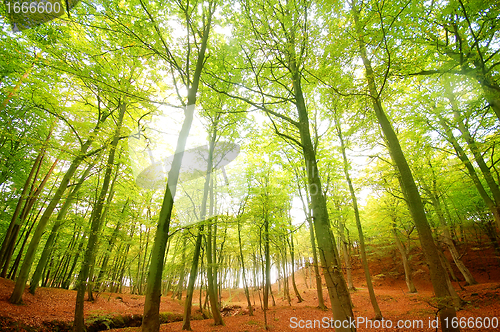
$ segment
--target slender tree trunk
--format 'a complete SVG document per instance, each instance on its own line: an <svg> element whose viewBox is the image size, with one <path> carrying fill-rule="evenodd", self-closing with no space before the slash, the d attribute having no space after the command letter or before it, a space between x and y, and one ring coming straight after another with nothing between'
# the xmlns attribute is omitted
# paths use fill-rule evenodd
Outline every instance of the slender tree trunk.
<svg viewBox="0 0 500 332"><path fill-rule="evenodd" d="M449 275L454 282L458 282L459 281L455 274L450 262L446 256L445 256L442 248L438 248L441 261L446 271L448 271Z"/></svg>
<svg viewBox="0 0 500 332"><path fill-rule="evenodd" d="M379 321L383 319L375 294L372 281L367 258L363 231L362 228L357 201L351 178L349 172L349 163L346 154L346 148L339 121L337 115L335 115L335 123L338 135L341 145L341 151L343 158L343 166L344 173L348 186L350 194L355 217L356 224L358 232L362 262L370 298L375 314L375 319Z"/></svg>
<svg viewBox="0 0 500 332"><path fill-rule="evenodd" d="M35 294L36 289L38 286L41 276L43 270L46 264L49 257L51 251L55 244L55 239L58 233L60 227L63 225L65 217L69 208L72 204L76 198L77 194L88 175L94 164L89 164L86 169L83 173L79 180L77 184L68 196L65 202L61 208L59 212L50 234L47 240L38 263L35 271L31 279L30 286L30 293Z"/></svg>
<svg viewBox="0 0 500 332"><path fill-rule="evenodd" d="M283 277L284 285L284 295L290 307L291 305L291 299L289 287L289 272L288 274L287 260L286 245L284 242L284 250L282 256Z"/></svg>
<svg viewBox="0 0 500 332"><path fill-rule="evenodd" d="M496 205L497 207L500 206L500 189L498 185L495 181L489 167L487 165L475 141L470 134L468 129L464 123L461 115L451 86L449 82L445 80L445 87L446 95L449 100L452 107L453 112L455 120L461 133L474 157L478 166L482 173L484 178L490 189Z"/></svg>
<svg viewBox="0 0 500 332"><path fill-rule="evenodd" d="M457 155L462 162L466 168L478 192L488 208L493 215L498 228L500 228L500 212L499 208L486 191L475 169L464 150L462 148L458 143L457 139L454 136L452 131L446 121L442 116L439 116L440 123L443 128L445 132L446 138L452 145Z"/></svg>
<svg viewBox="0 0 500 332"><path fill-rule="evenodd" d="M465 265L462 261L458 252L453 242L449 228L448 224L445 218L441 207L441 203L438 194L437 195L436 180L434 176L433 183L433 189L428 188L427 186L425 187L431 199L432 205L433 205L439 220L443 233L442 239L446 246L449 250L456 265L461 273L464 277L468 285L478 284L477 283L472 275ZM430 166L432 170L432 165L430 165Z"/></svg>
<svg viewBox="0 0 500 332"><path fill-rule="evenodd" d="M346 272L348 288L350 290L355 290L355 288L353 284L352 271L352 267L349 250L347 240L345 237L345 225L343 221L339 219L340 237L341 245L345 263L346 265Z"/></svg>
<svg viewBox="0 0 500 332"><path fill-rule="evenodd" d="M75 269L79 259L81 253L86 242L86 238L88 233L88 229L86 229L82 235L80 239L80 243L79 244L70 269L62 284L62 288L67 289L69 289L69 285L70 286L74 276L73 275Z"/></svg>
<svg viewBox="0 0 500 332"><path fill-rule="evenodd" d="M472 285L477 284L477 282L470 271L465 265L461 259L461 257L456 248L451 238L451 234L449 230L448 226L445 226L443 230L443 240L448 248L457 267L465 279L467 285Z"/></svg>
<svg viewBox="0 0 500 332"><path fill-rule="evenodd" d="M335 239L332 235L325 198L322 191L322 187L317 165L315 150L312 144L309 128L309 122L308 115L300 83L300 76L296 68L293 68L294 75L293 83L296 102L296 106L299 116L298 130L300 134L302 150L307 170L309 190L311 197L311 201L315 231L318 243L320 257L332 307L334 319L344 322L349 322L354 320L349 291L341 270L341 265L336 246ZM336 329L339 331L356 331L351 327Z"/></svg>
<svg viewBox="0 0 500 332"><path fill-rule="evenodd" d="M447 270L451 273L445 275L448 288L456 310L459 310L461 306L462 302L462 301L455 290L451 282L450 277L451 276L453 280L458 281L455 276L450 263L449 261L442 251L440 251L440 256L441 262L445 271Z"/></svg>
<svg viewBox="0 0 500 332"><path fill-rule="evenodd" d="M147 283L146 295L142 325L142 332L155 332L159 331L159 312L161 292L161 283L165 250L168 237L171 216L182 159L193 118L194 111L201 74L205 61L205 56L211 25L211 21L215 4L209 3L209 14L206 23L203 27L203 33L197 58L196 66L191 86L188 87L187 106L185 109L185 118L178 139L176 149L171 168L168 175L167 186L161 210L157 229L152 251ZM184 322L184 327L190 330L189 320ZM186 299L187 303L192 300L192 294L190 299ZM190 275L190 280L196 277Z"/></svg>
<svg viewBox="0 0 500 332"><path fill-rule="evenodd" d="M150 232L151 228L149 227L148 226L146 233L146 241L144 251L144 255L141 269L140 270L140 277L139 275L140 281L140 293L144 295L144 282L146 279L146 275L145 277L146 271L146 266L150 266L149 265L151 258L151 252L148 256L148 251ZM168 237L167 239L167 244L168 242Z"/></svg>
<svg viewBox="0 0 500 332"><path fill-rule="evenodd" d="M319 264L317 254L315 236L314 231L314 227L309 216L308 220L312 250L313 254L313 260L314 274L316 283L316 287L318 299L318 307L323 310L326 310L327 308L324 302L323 296L322 285L322 280L321 275L319 269Z"/></svg>
<svg viewBox="0 0 500 332"><path fill-rule="evenodd" d="M102 285L104 278L105 274L108 273L107 268L108 262L116 240L119 232L121 228L122 221L125 216L125 212L130 199L128 197L122 209L121 213L121 217L117 223L109 240L108 239L108 244L106 249L104 252L104 256L99 273L95 289L98 291L102 291Z"/></svg>
<svg viewBox="0 0 500 332"><path fill-rule="evenodd" d="M66 275L71 259L70 253L73 251L78 239L78 233L80 229L77 230L77 224L74 224L73 235L70 241L68 246L64 252L63 256L60 256L58 266L55 273L52 281L50 287L61 287L64 280L64 276Z"/></svg>
<svg viewBox="0 0 500 332"><path fill-rule="evenodd" d="M295 281L295 265L296 267L295 260L295 254L293 238L293 233L291 233L290 236L290 240L289 244L290 246L290 250L292 269L292 284L294 291L295 294L299 303L303 302L304 301L299 292ZM291 224L291 217L290 220L290 226Z"/></svg>
<svg viewBox="0 0 500 332"><path fill-rule="evenodd" d="M391 231L393 235L395 242L396 245L401 255L404 270L405 274L405 279L408 289L409 293L417 293L416 287L414 285L412 278L412 270L410 265L408 259L405 247L404 246L399 238L397 234L395 222L394 221Z"/></svg>
<svg viewBox="0 0 500 332"><path fill-rule="evenodd" d="M217 260L216 251L216 234L217 224L216 222L217 218L210 218L214 223L209 223L206 241L207 247L206 253L207 259L207 279L208 283L207 286L212 314L214 321L214 325L224 325L220 311L218 298L217 285L217 271L216 264ZM208 188L210 196L210 200L209 215L212 216L214 211L214 198L213 177L210 176L213 169L213 156L217 135L218 116L216 116L216 120L213 122L212 135L210 142L207 170L207 176L206 180L208 183ZM202 220L205 219L205 211L203 209L200 214ZM212 226L215 229L213 239L212 236Z"/></svg>
<svg viewBox="0 0 500 332"><path fill-rule="evenodd" d="M42 208L41 207L38 213L35 218L34 217L30 227L29 228L26 232L25 236L20 249L19 250L18 254L10 272L8 278L14 280L16 274L18 269L25 246L28 240L32 230L37 220L39 215L41 212Z"/></svg>
<svg viewBox="0 0 500 332"><path fill-rule="evenodd" d="M17 280L12 294L9 301L14 304L22 304L22 296L28 279L32 264L35 258L35 254L46 226L53 212L63 195L67 187L70 180L84 159L87 152L95 138L105 118L100 118L98 122L87 141L83 144L77 156L73 161L66 172L58 188L54 194L51 201L45 210L35 230L26 254Z"/></svg>
<svg viewBox="0 0 500 332"><path fill-rule="evenodd" d="M4 266L5 260L5 255L8 249L10 241L12 243L12 233L15 232L16 225L20 226L20 220L18 220L20 214L22 210L23 204L28 197L28 191L30 188L34 174L38 172L45 154L45 148L43 148L38 155L33 164L29 174L26 180L20 197L8 228L3 240L2 245L0 249L0 267ZM50 137L50 133L46 140L46 143Z"/></svg>
<svg viewBox="0 0 500 332"><path fill-rule="evenodd" d="M183 234L182 251L182 263L181 261L182 267L180 273L179 280L176 291L176 295L178 300L182 299L182 294L184 286L185 275L186 263L186 243L187 239L185 234Z"/></svg>
<svg viewBox="0 0 500 332"><path fill-rule="evenodd" d="M197 276L198 268L198 264L201 250L202 238L203 228L204 230L204 224L201 224L198 228L198 235L197 235L192 264L190 272L184 309L184 313L182 330L191 330L190 322L191 320L192 298L193 300L195 281Z"/></svg>
<svg viewBox="0 0 500 332"><path fill-rule="evenodd" d="M8 241L6 235L2 248L4 251L1 257L1 263L0 267L3 267L0 274L0 277L5 278L10 264L10 261L16 247L16 241L18 237L19 232L21 228L28 216L33 204L37 200L33 191L36 181L43 162L43 156L37 166L36 172L34 175L30 190L26 198L22 209L18 218L16 215L17 207L15 212L16 220L12 219L11 224L14 227L8 229L9 238ZM23 201L22 195L18 203L19 207ZM9 230L11 231L9 234Z"/></svg>
<svg viewBox="0 0 500 332"><path fill-rule="evenodd" d="M215 238L213 243L212 240L212 225L209 222L206 242L207 246L206 254L207 258L207 276L208 282L207 287L212 313L214 320L214 325L224 325L219 309L217 291L217 281L215 277L217 272L214 273L213 267L216 257L214 257L215 248ZM213 199L213 185L210 185L212 179L211 174L213 166L213 153L217 136L217 125L216 121L213 125L213 131L210 143L209 152L206 181L205 186L206 186L205 190L210 192L211 199L210 200L210 210L213 211L214 200ZM202 203L201 220L205 220L206 199ZM205 209L203 206L205 203Z"/></svg>
<svg viewBox="0 0 500 332"><path fill-rule="evenodd" d="M212 264L213 264L212 241L212 225L208 225L207 240L206 238L207 248L206 252L207 258L207 277L208 281L207 288L209 296L210 303L213 319L214 317L214 325L223 325L222 316L221 316L218 304L218 300L216 292L216 285L214 285L214 278Z"/></svg>
<svg viewBox="0 0 500 332"><path fill-rule="evenodd" d="M264 310L268 310L268 303L269 295L271 284L271 279L270 272L271 268L270 255L270 250L269 227L269 219L266 212L264 212L264 248L265 262L264 279L265 277L264 284L264 291L263 295L264 305ZM267 330L267 323L266 328Z"/></svg>
<svg viewBox="0 0 500 332"><path fill-rule="evenodd" d="M247 299L248 308L249 312L249 316L253 316L253 309L250 298L249 291L247 283L246 272L244 262L244 258L242 249L241 230L241 221L239 216L244 213L243 212L242 210L238 215L237 219L238 233L239 250L241 267L242 269L243 285L246 299Z"/></svg>
<svg viewBox="0 0 500 332"><path fill-rule="evenodd" d="M131 227L130 232L130 239L127 244L125 248L124 254L119 255L123 257L123 261L126 262L130 248L132 240L134 236L135 225L134 223ZM111 285L116 285L116 289L120 285L118 284L119 280L119 276L116 274L112 277ZM122 276L124 274L125 266L123 266L121 273ZM109 287L111 292L114 290L113 287ZM117 251L120 253L120 250Z"/></svg>
<svg viewBox="0 0 500 332"><path fill-rule="evenodd" d="M189 281L185 305L185 309L182 330L191 330L190 322L191 318L191 313L192 301L194 290L194 284L196 279L201 245L203 227L203 223L199 228L199 232L195 248ZM216 139L216 129L214 126L210 142L203 196L201 205L200 218L201 222L205 223L207 203L211 181L211 175L213 168L213 156ZM211 272L212 257L213 259L212 252L208 253L208 246L210 246L210 251L212 244L211 239L207 240L207 275L209 282L207 286L214 322L217 325L223 325L222 318L218 309L216 294L214 289L212 270Z"/></svg>
<svg viewBox="0 0 500 332"><path fill-rule="evenodd" d="M76 332L82 332L85 330L84 317L84 297L87 286L87 282L91 282L93 276L88 273L93 270L95 258L95 250L100 233L102 222L102 214L111 179L117 146L119 142L122 125L127 106L125 102L120 101L119 106L119 114L112 142L111 141L109 155L107 160L105 173L100 193L92 212L91 219L91 231L88 240L82 264L76 285L77 291L73 330ZM117 172L119 168L119 163L116 167ZM89 288L91 293L91 288Z"/></svg>
<svg viewBox="0 0 500 332"><path fill-rule="evenodd" d="M439 258L438 250L434 241L418 189L416 185L410 168L404 155L397 136L383 109L375 81L375 75L368 57L365 44L363 40L363 31L358 17L359 13L351 2L354 23L356 28L359 46L360 55L364 64L369 92L373 102L373 108L387 143L390 155L396 166L400 175L403 192L409 209L418 232L421 245L429 267L431 280L437 300L440 321L443 331L459 331L459 328L455 328L445 323L456 319L456 312L450 292L447 285L446 274Z"/></svg>
<svg viewBox="0 0 500 332"><path fill-rule="evenodd" d="M306 289L308 289L310 288L308 282L307 283L308 275L308 267L305 263L305 260L303 256L301 258L301 264L302 268L301 269L303 274L305 286L306 286Z"/></svg>

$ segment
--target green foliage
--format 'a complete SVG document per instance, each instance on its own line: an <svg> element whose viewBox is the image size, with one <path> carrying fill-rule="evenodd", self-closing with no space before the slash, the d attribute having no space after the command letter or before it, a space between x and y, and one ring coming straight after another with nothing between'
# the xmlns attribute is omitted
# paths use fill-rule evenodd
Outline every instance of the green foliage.
<svg viewBox="0 0 500 332"><path fill-rule="evenodd" d="M360 204L361 217L369 251L375 256L388 243L393 243L393 228L409 247L417 245L417 236L394 166L372 111L373 98L369 98L350 5L344 2L282 1L251 1L219 2L212 23L212 32L197 98L197 112L206 131L198 134L206 138L216 123L220 141L237 142L241 147L240 156L226 168L227 180L220 170L213 173L218 189L216 200L216 240L217 268L234 277L239 272L237 225L241 222L242 250L246 266L261 281L261 248L264 220L270 221L271 258L275 265L293 232L297 259L312 257L307 222L307 176L302 154L293 81L301 80L315 154L333 231L337 237L343 227L348 242L355 245L357 236L334 120L338 121L345 136L349 167ZM88 221L101 186L110 139L115 126L117 105L126 100L128 107L116 162L120 164L113 196L109 199L93 268L95 277L103 270L105 285L114 292L127 285L136 293L143 293L164 190L141 189L135 182L138 161L128 156L129 134L144 141L141 151L151 163L146 149L153 148L152 137L165 133L145 130L145 125L155 114L165 114L167 121L178 123L183 114L172 110L186 105L186 93L191 86L202 32L199 24L185 29L186 22L202 22L207 12L202 2L164 1L113 1L81 2L70 18L57 20L19 34L0 31L0 239L5 234L34 160L53 127L39 176L43 176L56 158L60 160L30 216L32 221L46 206L71 162L98 125L95 140L65 195L73 188L87 165L94 165L62 223L47 269L49 285L59 286L63 277L73 278L81 263L79 257L72 275L68 271L88 238ZM471 161L488 195L494 197L461 130L456 112L469 131L497 186L499 182L499 118L493 107L499 99L499 37L496 27L500 7L492 1L372 1L355 1L381 101L396 132L424 202L426 212L436 239L441 233L441 224L431 198L434 193L440 199L446 222L458 235L478 229L499 235L491 213L446 134L444 120ZM192 257L194 230L200 192L192 192L204 182L202 178L184 184L177 192L163 278L176 287L184 265L180 256ZM97 314L90 319L110 327L112 319ZM456 99L456 111L445 94L449 85ZM102 268L105 257L109 258L107 270ZM161 319L175 319L166 314Z"/></svg>

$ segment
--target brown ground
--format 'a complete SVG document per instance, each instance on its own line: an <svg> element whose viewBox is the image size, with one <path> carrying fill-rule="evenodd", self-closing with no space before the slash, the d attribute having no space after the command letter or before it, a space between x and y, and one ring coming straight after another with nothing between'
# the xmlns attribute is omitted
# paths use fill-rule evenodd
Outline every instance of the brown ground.
<svg viewBox="0 0 500 332"><path fill-rule="evenodd" d="M370 262L378 302L385 319L392 322L394 328L369 328L369 323L361 323L357 331L436 331L428 325L435 319L436 311L432 304L432 289L429 282L427 270L418 252L414 253L413 261L415 283L419 293L408 295L404 279L403 271L397 253L393 252L383 259L375 259ZM500 321L500 271L498 262L490 250L477 247L469 250L464 260L480 284L463 288L464 282L454 284L461 298L466 301L463 309L458 312L458 317L481 319L496 317ZM25 305L19 306L10 304L7 300L15 285L12 281L0 278L0 317L7 317L23 324L38 327L45 321L73 321L76 292L67 290L43 288L38 289L35 296L25 292L24 299ZM305 301L299 304L293 297L291 307L278 290L277 284L273 286L277 306L271 306L266 317L271 331L300 331L334 330L321 328L294 328L294 323L303 320L304 325L309 320L313 325L315 320L329 320L332 316L331 310L323 311L317 308L316 290L305 286L305 272L300 270L296 275L298 286ZM144 296L128 294L117 294L101 293L93 303L85 302L86 318L110 315L140 315L143 311ZM264 316L260 307L259 296L256 292L252 297L255 301L257 307L255 315L251 317L245 309L234 309L224 318L225 326L212 326L212 319L192 321L191 326L194 331L265 331ZM374 317L360 263L354 258L354 281L357 291L351 293L356 317L369 319ZM223 305L247 307L242 290L224 290L223 295ZM160 311L181 314L183 310L183 303L164 295ZM395 327L398 320L422 321L425 327L399 329ZM161 325L161 331L180 331L182 322L176 322ZM139 332L140 328L114 329L115 332L127 331ZM0 323L0 331L14 331L13 327L3 327ZM324 297L329 297L325 286L324 287ZM311 288L311 282L307 276L307 284ZM198 303L198 292L194 302ZM488 331L483 328L475 331ZM193 313L198 309L196 304ZM375 252L374 257L380 256Z"/></svg>

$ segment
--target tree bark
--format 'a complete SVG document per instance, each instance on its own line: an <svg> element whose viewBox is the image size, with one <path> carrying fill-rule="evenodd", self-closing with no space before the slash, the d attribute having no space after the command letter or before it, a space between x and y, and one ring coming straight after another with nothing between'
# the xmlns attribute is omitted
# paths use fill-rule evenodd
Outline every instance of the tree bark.
<svg viewBox="0 0 500 332"><path fill-rule="evenodd" d="M451 234L448 226L444 226L443 231L443 240L448 248L455 263L457 267L465 279L467 285L472 285L477 284L477 282L470 271L465 265L461 259L461 257L456 248L451 237Z"/></svg>
<svg viewBox="0 0 500 332"><path fill-rule="evenodd" d="M237 217L238 235L239 249L240 259L242 271L243 281L243 285L245 293L245 296L247 300L248 308L249 312L249 316L253 316L253 308L250 299L249 291L247 283L245 267L244 262L244 258L242 249L241 232L241 221L239 216Z"/></svg>
<svg viewBox="0 0 500 332"><path fill-rule="evenodd" d="M446 273L440 261L438 252L425 212L420 195L412 174L401 147L397 136L385 113L381 103L380 96L375 83L375 75L372 68L363 39L363 32L358 18L359 13L352 2L351 7L359 45L359 51L365 68L366 78L371 99L372 99L374 111L387 143L390 155L396 166L401 178L402 190L419 235L420 242L429 267L431 280L437 300L440 321L443 331L459 331L459 328L454 328L445 323L457 318L456 317L456 312L450 292L447 285Z"/></svg>
<svg viewBox="0 0 500 332"><path fill-rule="evenodd" d="M76 254L74 258L70 269L62 284L62 288L67 289L69 289L69 285L70 286L73 279L73 273L75 269L79 259L81 253L86 242L86 238L88 234L88 228L86 228L80 239L80 242L77 249Z"/></svg>
<svg viewBox="0 0 500 332"><path fill-rule="evenodd" d="M304 301L299 292L295 281L295 254L293 238L293 233L290 233L290 241L289 243L290 247L290 251L292 267L292 285L296 296L298 301L298 303L300 303ZM290 227L291 225L291 217L290 220Z"/></svg>
<svg viewBox="0 0 500 332"><path fill-rule="evenodd" d="M331 232L327 207L325 198L323 195L314 148L312 144L309 128L309 121L301 86L299 73L294 63L292 66L293 80L293 85L296 102L296 106L299 116L299 122L298 126L303 154L307 171L309 190L311 197L311 201L315 231L318 243L320 257L332 307L334 319L348 322L354 320L354 315L352 309L350 295L344 278L341 270L341 266L334 238ZM339 331L354 331L356 328L346 328L336 329Z"/></svg>
<svg viewBox="0 0 500 332"><path fill-rule="evenodd" d="M205 54L207 47L213 12L215 4L210 3L209 14L206 18L206 23L203 27L203 33L197 59L196 66L191 87L188 86L187 106L185 109L185 118L178 139L176 149L171 168L168 174L167 185L163 201L156 233L151 255L151 262L148 273L145 304L141 332L155 332L159 331L159 312L161 292L161 286L164 258L175 194L182 160L187 140L193 119L195 104L196 106L197 94L202 70L205 63ZM190 299L186 299L186 303L192 301L192 294ZM185 327L190 328L188 320ZM190 276L190 283L192 278L195 278L195 276Z"/></svg>
<svg viewBox="0 0 500 332"><path fill-rule="evenodd" d="M4 257L8 248L8 245L11 240L14 229L20 222L18 219L23 207L23 203L28 197L28 191L32 183L32 179L35 173L39 174L38 173L45 155L45 145L44 146L37 156L33 164L29 174L26 180L20 197L8 228L3 240L2 245L0 249L0 267L4 265L5 261ZM52 129L46 139L45 144L47 143L51 136Z"/></svg>
<svg viewBox="0 0 500 332"><path fill-rule="evenodd" d="M208 282L207 287L211 309L214 321L214 325L224 325L219 308L217 292L217 279L215 278L216 272L213 267L216 257L214 257L215 248L215 235L213 240L212 237L212 224L209 222L206 242L207 248L206 252L207 260L207 276ZM210 210L213 211L214 202L213 197L213 187L211 174L213 170L213 156L217 135L217 122L213 122L212 135L209 146L209 152L206 173L207 171L204 194L204 199L202 202L200 217L203 222L206 216L206 196L210 190Z"/></svg>
<svg viewBox="0 0 500 332"><path fill-rule="evenodd" d="M487 165L480 151L479 150L475 141L470 134L467 128L464 123L461 115L451 86L447 80L445 86L445 90L448 98L452 107L453 112L455 120L461 133L474 157L479 168L491 191L496 207L500 206L500 189L498 185L495 181L491 173L490 169Z"/></svg>
<svg viewBox="0 0 500 332"><path fill-rule="evenodd" d="M207 202L211 184L211 174L213 170L213 157L216 139L216 128L214 126L210 141L206 173L202 202L201 203L200 219L202 223L199 227L199 232L196 243L190 275L185 305L185 309L182 330L191 330L190 322L191 318L191 313L192 301L194 290L194 285L197 275L202 236L206 216L207 206ZM207 287L210 303L215 325L224 325L218 307L216 294L214 288L213 277L211 267L213 255L211 251L212 239L207 239L207 271L208 283ZM208 252L210 246L210 253Z"/></svg>
<svg viewBox="0 0 500 332"><path fill-rule="evenodd" d="M364 236L361 224L357 200L351 179L349 173L349 163L346 154L346 149L339 121L338 120L337 115L335 115L335 123L338 135L341 145L341 151L343 158L343 168L345 177L348 185L355 217L356 224L358 232L362 262L370 298L375 314L375 320L383 320L382 314L377 301L376 298L366 255Z"/></svg>
<svg viewBox="0 0 500 332"><path fill-rule="evenodd" d="M397 235L396 226L395 222L394 221L392 228L391 226L391 231L393 235L395 242L396 245L401 255L404 270L405 274L405 279L408 289L409 293L417 293L417 291L412 279L412 270L408 260L406 249Z"/></svg>
<svg viewBox="0 0 500 332"><path fill-rule="evenodd" d="M27 251L14 289L9 301L14 304L22 304L22 296L28 279L32 264L35 258L35 254L46 226L54 210L65 192L69 182L85 157L85 155L93 142L105 118L100 118L90 136L82 146L78 154L73 161L66 172L58 188L54 194L51 201L45 210L36 228Z"/></svg>
<svg viewBox="0 0 500 332"><path fill-rule="evenodd" d="M34 273L31 279L30 286L30 293L34 295L40 281L41 275L49 257L51 251L55 244L55 239L58 233L59 228L63 225L65 217L69 208L72 204L76 198L76 195L90 172L90 171L94 165L93 164L89 164L85 171L84 171L77 184L68 196L65 201L58 214L50 234L47 240L38 263Z"/></svg>
<svg viewBox="0 0 500 332"><path fill-rule="evenodd" d="M440 123L444 130L446 138L453 147L457 155L462 162L466 168L478 192L488 208L493 215L498 228L500 228L500 209L498 205L494 202L486 191L474 167L462 147L460 146L451 129L444 118L438 115Z"/></svg>
<svg viewBox="0 0 500 332"><path fill-rule="evenodd" d="M122 209L121 214L122 218L119 219L115 227L111 236L108 241L107 247L104 252L104 255L99 272L96 285L95 287L96 291L102 291L103 289L102 285L104 278L105 274L108 273L107 268L108 263L116 240L118 236L123 221L125 216L125 212L129 202L130 198L127 199Z"/></svg>
<svg viewBox="0 0 500 332"><path fill-rule="evenodd" d="M184 308L184 313L182 330L192 330L190 324L191 319L191 315L192 301L194 293L194 286L197 275L198 269L198 265L201 249L202 239L202 235L204 227L203 222L198 228L198 235L197 235L195 247L193 255L193 260L189 276L187 291Z"/></svg>
<svg viewBox="0 0 500 332"><path fill-rule="evenodd" d="M75 308L74 322L73 326L74 332L82 332L85 330L84 317L84 297L90 272L93 268L95 263L95 249L101 229L102 221L102 214L111 180L116 152L117 147L119 142L122 125L127 106L124 101L120 101L119 106L119 114L112 142L111 141L109 155L107 160L105 173L100 193L92 212L91 219L91 231L88 240L82 264L76 284L77 292ZM117 171L119 166L118 164Z"/></svg>
<svg viewBox="0 0 500 332"><path fill-rule="evenodd" d="M184 288L185 273L186 265L186 234L183 234L182 251L182 263L181 261L182 267L180 273L179 280L176 291L174 294L177 298L179 301L182 297L182 293Z"/></svg>
<svg viewBox="0 0 500 332"><path fill-rule="evenodd" d="M472 285L477 283L472 275L465 265L462 261L460 256L453 242L449 228L448 224L445 218L441 207L441 203L438 195L436 185L436 180L434 176L433 182L433 187L432 191L429 187L425 186L425 188L427 191L435 210L443 232L442 239L446 246L449 250L456 265L461 273L464 277L466 281L467 285ZM432 165L429 165L431 168L432 170ZM433 175L434 175L434 171L432 171Z"/></svg>
<svg viewBox="0 0 500 332"><path fill-rule="evenodd" d="M355 288L353 284L352 271L352 267L349 250L347 240L345 237L345 225L343 221L344 220L339 220L338 222L340 230L339 235L340 233L341 248L343 253L344 259L346 266L346 272L348 289L351 290L355 290Z"/></svg>

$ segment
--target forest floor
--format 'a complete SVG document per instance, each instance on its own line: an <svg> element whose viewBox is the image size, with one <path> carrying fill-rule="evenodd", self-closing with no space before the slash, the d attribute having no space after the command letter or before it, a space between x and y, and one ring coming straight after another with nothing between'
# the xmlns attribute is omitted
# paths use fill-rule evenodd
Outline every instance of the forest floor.
<svg viewBox="0 0 500 332"><path fill-rule="evenodd" d="M359 259L354 256L353 275L354 285L358 290L351 292L358 331L436 331L436 310L433 306L432 289L427 270L420 253L415 252L412 259L414 281L419 293L409 295L404 279L404 275L399 256L393 251L385 251L390 253L382 258L372 259L370 263L377 299L385 321L370 321L374 316ZM76 291L50 288L39 288L35 295L24 293L24 305L19 306L10 304L8 299L15 285L12 281L0 278L0 331L63 331L70 326L73 319ZM454 282L454 286L464 301L463 308L457 313L458 317L471 322L469 326L475 326L480 322L500 325L500 265L490 249L477 247L469 247L463 259L474 275L479 284L471 286L464 286L464 282ZM279 291L277 284L273 285L276 305L271 304L266 318L271 331L303 331L334 330L328 327L332 314L331 310L324 311L317 308L317 292L312 286L309 271L301 270L296 273L297 286L304 301L299 304L290 285L292 299L291 306ZM195 295L193 313L195 320L190 323L194 331L227 332L246 331L265 331L264 314L260 306L259 294L255 292L251 296L256 305L255 315L249 317L243 289L223 290L222 299L225 326L214 326L212 319L201 320L198 302L198 291ZM138 326L143 311L144 296L129 294L101 293L94 302L85 301L85 310L87 323L100 321L104 330L111 321L111 317L120 316L130 322L129 326ZM175 300L168 294L162 297L160 312L165 313L164 320L173 322L161 325L161 331L181 331L183 306L183 301ZM117 332L140 332L140 326L111 330ZM326 304L330 308L327 289L324 285L323 290ZM379 251L383 252L385 248L379 248L370 256L381 257ZM487 329L483 328L470 329L478 331L497 330L493 328ZM406 324L406 328L396 328L396 324ZM454 273L459 276L458 269Z"/></svg>

